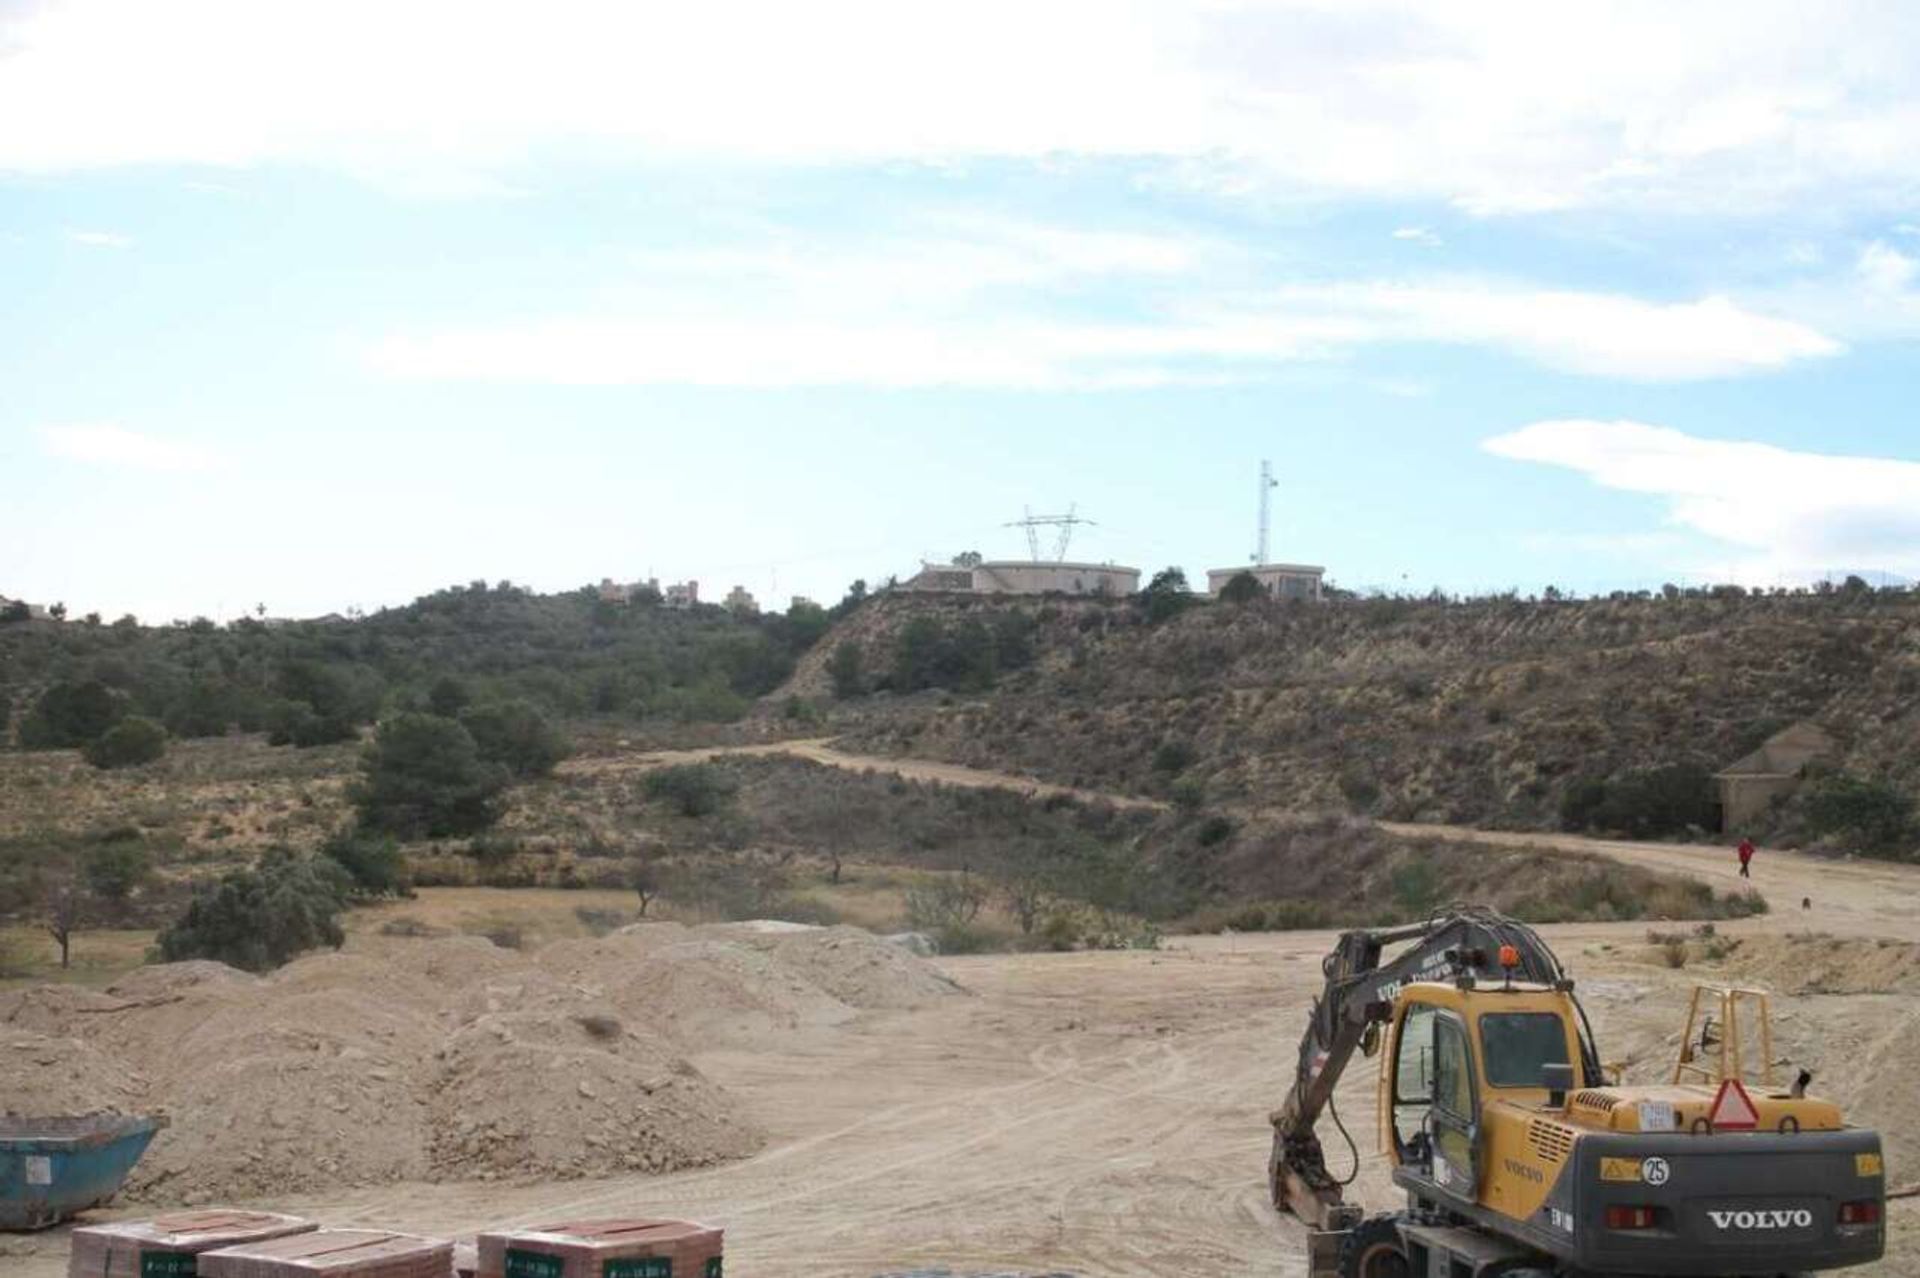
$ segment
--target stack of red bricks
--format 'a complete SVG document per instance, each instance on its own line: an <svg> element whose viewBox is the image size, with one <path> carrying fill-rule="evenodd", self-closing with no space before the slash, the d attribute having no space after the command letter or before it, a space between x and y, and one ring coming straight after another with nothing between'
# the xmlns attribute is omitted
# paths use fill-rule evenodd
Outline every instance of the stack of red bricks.
<svg viewBox="0 0 1920 1278"><path fill-rule="evenodd" d="M205 1252L310 1232L316 1224L297 1217L271 1213L220 1209L177 1212L149 1219L79 1227L73 1231L68 1278L195 1278L197 1258Z"/></svg>
<svg viewBox="0 0 1920 1278"><path fill-rule="evenodd" d="M453 1246L450 1242L378 1230L352 1229L327 1229L204 1253L199 1260L198 1278L450 1278Z"/></svg>
<svg viewBox="0 0 1920 1278"><path fill-rule="evenodd" d="M722 1278L722 1229L689 1222L629 1218L565 1221L481 1234L478 1239L478 1278Z"/></svg>

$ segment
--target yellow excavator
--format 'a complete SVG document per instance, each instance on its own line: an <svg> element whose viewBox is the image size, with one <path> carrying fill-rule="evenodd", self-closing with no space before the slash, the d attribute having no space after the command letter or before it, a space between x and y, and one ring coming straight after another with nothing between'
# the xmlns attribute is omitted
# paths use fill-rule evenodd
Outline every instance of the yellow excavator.
<svg viewBox="0 0 1920 1278"><path fill-rule="evenodd" d="M1606 1077L1586 1014L1556 956L1532 928L1489 909L1462 905L1404 927L1344 932L1323 965L1325 984L1302 1040L1296 1079L1273 1123L1269 1181L1274 1205L1307 1223L1315 1278L1605 1278L1610 1275L1776 1275L1846 1267L1877 1261L1885 1250L1885 1180L1879 1136L1846 1124L1836 1104L1806 1095L1807 1073L1782 1089L1766 1074L1749 1088L1726 1044L1739 1042L1732 993L1723 991L1719 1020L1697 1000L1672 1083L1621 1087ZM1382 1058L1378 1102L1382 1146L1406 1201L1399 1211L1371 1216L1345 1199L1314 1130L1323 1111L1340 1124L1333 1091L1356 1050ZM1699 1063L1718 1047L1719 1068Z"/></svg>

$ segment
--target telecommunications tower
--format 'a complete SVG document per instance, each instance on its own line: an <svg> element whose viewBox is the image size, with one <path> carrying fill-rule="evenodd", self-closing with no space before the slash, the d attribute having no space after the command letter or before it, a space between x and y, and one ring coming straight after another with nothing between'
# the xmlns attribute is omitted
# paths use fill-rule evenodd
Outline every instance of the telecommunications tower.
<svg viewBox="0 0 1920 1278"><path fill-rule="evenodd" d="M1257 545L1252 562L1257 566L1268 562L1269 552L1271 511L1271 492L1277 485L1277 481L1273 478L1271 462L1263 459L1260 468Z"/></svg>

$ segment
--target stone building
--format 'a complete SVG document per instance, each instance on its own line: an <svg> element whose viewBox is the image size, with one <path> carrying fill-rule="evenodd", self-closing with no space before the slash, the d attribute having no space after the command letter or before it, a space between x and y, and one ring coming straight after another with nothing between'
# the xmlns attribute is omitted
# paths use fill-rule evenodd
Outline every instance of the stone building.
<svg viewBox="0 0 1920 1278"><path fill-rule="evenodd" d="M1836 746L1832 738L1817 725L1802 720L1771 736L1760 748L1714 775L1723 832L1741 833L1779 799L1793 792L1801 784L1809 764L1832 753Z"/></svg>
<svg viewBox="0 0 1920 1278"><path fill-rule="evenodd" d="M1323 598L1322 585L1325 569L1319 566L1277 563L1266 563L1208 570L1208 593L1216 597L1230 580L1243 573L1253 576L1273 598L1317 601Z"/></svg>

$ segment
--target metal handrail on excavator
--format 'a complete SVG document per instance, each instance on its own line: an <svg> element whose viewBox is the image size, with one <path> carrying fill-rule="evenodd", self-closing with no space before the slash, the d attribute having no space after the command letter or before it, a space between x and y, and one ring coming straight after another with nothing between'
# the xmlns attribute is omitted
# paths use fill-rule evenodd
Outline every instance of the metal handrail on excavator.
<svg viewBox="0 0 1920 1278"><path fill-rule="evenodd" d="M1716 1085L1729 1078L1768 1087L1776 1086L1769 994L1765 991L1750 987L1701 985L1694 987L1671 1081L1675 1084L1694 1082ZM1747 1074L1745 1027L1750 1021L1742 1006L1749 1006L1757 1022L1760 1058L1756 1075ZM1698 1063L1704 1055L1710 1064Z"/></svg>

